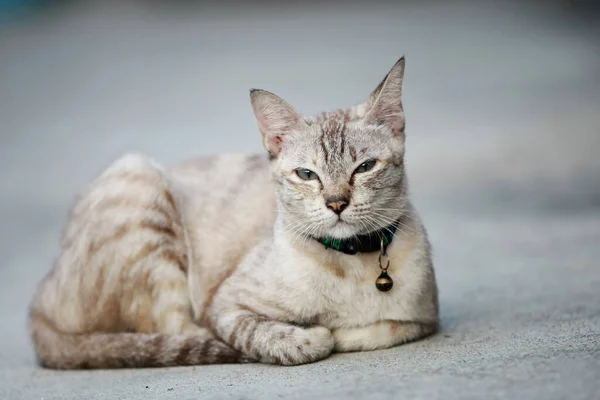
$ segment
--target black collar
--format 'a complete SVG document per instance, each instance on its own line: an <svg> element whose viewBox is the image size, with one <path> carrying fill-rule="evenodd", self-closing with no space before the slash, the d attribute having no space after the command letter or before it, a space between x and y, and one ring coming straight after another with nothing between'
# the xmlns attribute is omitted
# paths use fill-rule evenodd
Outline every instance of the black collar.
<svg viewBox="0 0 600 400"><path fill-rule="evenodd" d="M394 224L379 230L362 235L355 236L351 238L343 239L337 239L330 237L315 237L314 239L325 246L328 249L332 249L346 254L353 255L357 254L359 252L365 253L379 251L381 250L382 239L384 248L386 248L391 242L397 228L397 223Z"/></svg>

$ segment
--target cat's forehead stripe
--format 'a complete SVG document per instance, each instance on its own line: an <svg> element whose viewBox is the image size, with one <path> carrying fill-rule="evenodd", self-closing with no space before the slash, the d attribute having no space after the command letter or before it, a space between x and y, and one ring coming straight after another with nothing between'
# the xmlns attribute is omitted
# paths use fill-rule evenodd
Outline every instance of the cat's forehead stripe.
<svg viewBox="0 0 600 400"><path fill-rule="evenodd" d="M342 156L345 152L345 143L346 139L345 128L345 123L343 129L343 130L340 136L340 154L342 154Z"/></svg>
<svg viewBox="0 0 600 400"><path fill-rule="evenodd" d="M327 146L325 142L325 135L321 135L320 138L320 142L319 140L321 151L325 160L325 162L328 162L329 160L329 152Z"/></svg>
<svg viewBox="0 0 600 400"><path fill-rule="evenodd" d="M343 157L346 151L346 125L345 121L340 119L330 118L320 124L321 132L319 142L323 157L326 163L329 163L333 157Z"/></svg>
<svg viewBox="0 0 600 400"><path fill-rule="evenodd" d="M352 160L352 162L356 162L357 158L356 149L354 146L350 145L349 148L349 153Z"/></svg>

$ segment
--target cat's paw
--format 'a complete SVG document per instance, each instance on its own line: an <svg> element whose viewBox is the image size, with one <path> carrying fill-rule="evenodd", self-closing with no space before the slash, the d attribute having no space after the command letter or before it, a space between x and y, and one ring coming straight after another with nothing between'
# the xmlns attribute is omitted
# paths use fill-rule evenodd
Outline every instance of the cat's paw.
<svg viewBox="0 0 600 400"><path fill-rule="evenodd" d="M259 362L255 357L244 354L243 354L240 356L239 363L255 363Z"/></svg>
<svg viewBox="0 0 600 400"><path fill-rule="evenodd" d="M303 351L311 357L307 362L316 361L328 357L332 352L335 344L333 335L329 329L324 327L312 327L304 330L306 336L302 342Z"/></svg>
<svg viewBox="0 0 600 400"><path fill-rule="evenodd" d="M293 327L291 331L287 332L281 332L277 338L277 342L272 348L272 354L260 361L290 366L314 362L326 358L332 353L334 345L334 338L329 329L322 327L305 328Z"/></svg>

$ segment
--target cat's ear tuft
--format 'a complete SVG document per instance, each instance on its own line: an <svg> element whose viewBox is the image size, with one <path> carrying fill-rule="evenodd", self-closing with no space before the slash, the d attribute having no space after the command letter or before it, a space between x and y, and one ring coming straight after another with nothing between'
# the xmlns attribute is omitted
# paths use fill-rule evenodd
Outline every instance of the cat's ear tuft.
<svg viewBox="0 0 600 400"><path fill-rule="evenodd" d="M403 55L395 64L383 80L373 92L368 100L370 108L365 117L368 123L380 124L387 126L391 129L393 136L403 136L405 120L401 99L405 65L405 58Z"/></svg>
<svg viewBox="0 0 600 400"><path fill-rule="evenodd" d="M259 89L251 89L250 94L251 102L255 116L257 120L260 131L263 137L263 143L265 147L269 152L271 157L276 158L281 150L283 140L284 136L294 131L302 129L306 124L301 116L286 102L275 94Z"/></svg>

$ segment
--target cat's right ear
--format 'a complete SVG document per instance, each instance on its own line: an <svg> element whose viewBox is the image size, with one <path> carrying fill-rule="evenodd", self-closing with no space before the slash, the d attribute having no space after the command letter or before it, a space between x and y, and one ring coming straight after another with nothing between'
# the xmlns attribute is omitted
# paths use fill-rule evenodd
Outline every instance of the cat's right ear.
<svg viewBox="0 0 600 400"><path fill-rule="evenodd" d="M372 123L389 127L391 132L394 137L404 137L404 113L401 98L405 64L405 58L401 57L392 68L388 74L371 95L366 103L370 108L365 118L368 123Z"/></svg>
<svg viewBox="0 0 600 400"><path fill-rule="evenodd" d="M272 157L276 158L280 152L285 135L303 128L307 126L301 115L296 112L289 104L279 97L270 92L258 89L251 89L250 94L251 102L258 125L263 138L263 144Z"/></svg>

